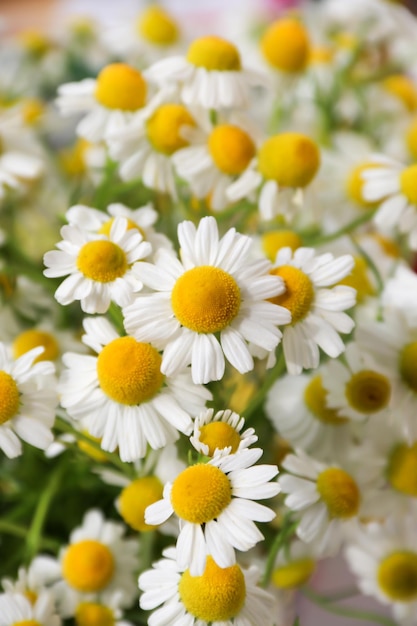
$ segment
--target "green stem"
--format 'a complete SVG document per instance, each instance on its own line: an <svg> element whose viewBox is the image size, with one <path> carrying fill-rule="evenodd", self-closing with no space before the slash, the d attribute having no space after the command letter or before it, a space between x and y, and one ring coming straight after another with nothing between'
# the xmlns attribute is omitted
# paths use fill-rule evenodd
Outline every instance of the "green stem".
<svg viewBox="0 0 417 626"><path fill-rule="evenodd" d="M269 552L266 563L264 573L260 582L261 587L265 588L269 585L278 552L287 540L294 532L298 524L298 521L291 521L291 517L286 517L284 520L283 525L280 531L276 536Z"/></svg>
<svg viewBox="0 0 417 626"><path fill-rule="evenodd" d="M377 290L380 295L384 288L384 283L380 273L377 267L372 259L369 255L355 240L352 236L350 238L354 246L359 253L364 259L371 271L374 275L377 285Z"/></svg>
<svg viewBox="0 0 417 626"><path fill-rule="evenodd" d="M28 535L28 529L14 523L9 522L5 520L0 520L0 534L2 533L12 535L17 537L26 538ZM48 538L42 537L39 542L39 547L47 549L56 552L59 548L60 542Z"/></svg>
<svg viewBox="0 0 417 626"><path fill-rule="evenodd" d="M350 234L352 232L361 225L365 224L371 220L376 210L370 210L365 213L338 230L332 233L330 233L313 238L309 239L306 237L304 241L304 245L314 247L330 242L339 238L346 234Z"/></svg>
<svg viewBox="0 0 417 626"><path fill-rule="evenodd" d="M272 386L285 370L285 360L282 349L281 350L276 363L273 368L268 371L264 381L255 397L251 400L242 414L245 418L246 424L262 403L266 395Z"/></svg>
<svg viewBox="0 0 417 626"><path fill-rule="evenodd" d="M120 308L112 301L108 310L108 314L112 323L120 335L125 335L124 322L122 313Z"/></svg>
<svg viewBox="0 0 417 626"><path fill-rule="evenodd" d="M142 532L140 538L140 549L139 553L140 571L144 571L150 568L154 559L154 550L156 535L156 531L149 531L145 532Z"/></svg>

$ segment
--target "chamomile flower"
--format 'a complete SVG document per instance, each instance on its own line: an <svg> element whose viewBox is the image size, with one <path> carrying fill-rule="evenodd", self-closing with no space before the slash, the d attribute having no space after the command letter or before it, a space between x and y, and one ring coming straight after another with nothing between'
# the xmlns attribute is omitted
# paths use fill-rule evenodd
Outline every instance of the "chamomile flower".
<svg viewBox="0 0 417 626"><path fill-rule="evenodd" d="M315 571L317 563L317 556L311 546L299 540L296 540L291 543L288 550L283 549L278 553L271 579L272 584L279 589L284 590L293 590L301 587L309 581Z"/></svg>
<svg viewBox="0 0 417 626"><path fill-rule="evenodd" d="M154 610L148 621L149 626L167 626L181 623L190 626L221 626L255 626L259 624L266 626L272 626L275 622L273 611L273 598L269 593L258 586L259 571L256 565L244 570L238 563L221 569L209 555L204 571L199 575L193 576L188 569L182 567L176 562L176 548L169 548L164 550L162 559L153 564L153 569L143 572L139 578L139 587L143 592L140 599L140 607L145 610Z"/></svg>
<svg viewBox="0 0 417 626"><path fill-rule="evenodd" d="M307 30L301 21L292 17L285 17L275 21L267 27L261 38L260 43L261 52L265 60L274 71L287 75L294 75L303 72L307 65L309 59L310 49L310 45L309 36Z"/></svg>
<svg viewBox="0 0 417 626"><path fill-rule="evenodd" d="M207 462L190 466L180 473L172 483L166 483L163 494L163 499L149 506L145 512L145 522L159 525L175 513L180 521L180 531L177 543L177 559L180 568L188 568L192 577L202 575L206 566L206 558L209 554L220 568L232 566L235 562L235 549L246 552L264 537L253 522L269 522L276 516L270 508L253 501L274 497L280 490L277 482L271 481L278 473L277 467L270 465L254 465L262 454L262 449L242 449L236 454L214 457Z"/></svg>
<svg viewBox="0 0 417 626"><path fill-rule="evenodd" d="M51 584L57 581L60 577L60 569L55 558L45 555L37 555L31 562L27 568L23 567L19 567L17 580L13 580L6 578L1 581L4 590L8 593L17 593L25 596L33 605L44 590L50 590Z"/></svg>
<svg viewBox="0 0 417 626"><path fill-rule="evenodd" d="M58 371L61 365L61 358L63 353L67 351L74 351L84 353L87 351L86 347L80 342L73 331L64 329L62 330L57 330L50 321L46 321L43 323L26 329L19 333L13 338L12 345L12 352L15 359L35 348L39 346L43 346L44 350L36 359L35 362L42 361L53 361Z"/></svg>
<svg viewBox="0 0 417 626"><path fill-rule="evenodd" d="M70 536L69 544L62 549L59 557L62 579L54 585L60 613L64 617L71 617L82 602L112 603L115 592L120 592L119 604L122 608L131 606L136 594L136 589L134 572L138 565L136 556L137 546L137 540L124 538L125 528L122 524L110 520L106 520L101 511L93 509L86 513L80 526L73 530Z"/></svg>
<svg viewBox="0 0 417 626"><path fill-rule="evenodd" d="M263 220L271 220L280 214L288 221L292 220L295 214L304 200L304 190L315 177L320 165L320 150L314 141L306 135L295 132L283 132L267 138L261 145L256 156L242 176L228 187L226 193L230 201L236 201L249 195L259 189L259 210Z"/></svg>
<svg viewBox="0 0 417 626"><path fill-rule="evenodd" d="M266 80L258 73L242 66L241 57L239 51L235 45L229 41L216 35L208 35L194 40L190 45L185 56L173 56L159 61L149 67L144 73L145 77L150 81L162 85L169 83L178 86L182 101L188 106L200 106L206 109L215 109L246 108L249 104L250 87L263 84Z"/></svg>
<svg viewBox="0 0 417 626"><path fill-rule="evenodd" d="M206 401L211 399L211 394L207 389L193 384L188 371L183 371L175 376L164 376L160 370L162 358L157 349L149 343L140 342L131 336L121 337L105 318L84 319L85 334L83 340L97 355L86 355L68 353L63 356L63 362L66 367L60 378L61 404L73 419L81 420L92 436L101 439L101 448L113 452L117 447L122 461L132 461L145 456L148 443L154 450L178 439L178 431L190 434L192 427L191 415L197 414L204 408Z"/></svg>
<svg viewBox="0 0 417 626"><path fill-rule="evenodd" d="M335 259L331 252L316 256L314 248L300 247L293 253L290 247L279 249L272 273L282 278L286 288L284 293L271 299L275 303L288 309L291 314L291 324L284 328L282 342L287 369L290 374L300 374L302 369L317 368L320 359L319 348L329 356L334 358L343 353L345 346L338 333L348 333L354 328L354 322L344 311L354 306L356 291L350 287L336 284L352 271L354 261L352 255L343 255Z"/></svg>
<svg viewBox="0 0 417 626"><path fill-rule="evenodd" d="M269 262L265 260L247 261L251 239L231 229L220 239L215 218L205 217L200 222L197 229L191 222L186 221L179 224L178 228L181 262L171 255L160 253L154 265L142 262L139 275L144 284L156 291L152 294L138 296L133 304L124 309L125 329L139 341L158 342L164 349L161 367L162 373L170 376L191 363L193 382L198 384L221 379L225 369L225 358L241 373L251 370L254 364L247 343L250 341L268 351L273 350L283 335L277 325L290 322L290 314L281 307L265 300L283 292L283 281L268 274Z"/></svg>
<svg viewBox="0 0 417 626"><path fill-rule="evenodd" d="M18 456L22 453L22 447L20 439L40 449L46 449L53 439L53 435L51 431L55 417L55 409L58 403L58 398L56 390L55 371L54 365L49 361L34 362L43 351L43 347L35 348L15 360L10 357L6 345L0 342L0 449L10 458Z"/></svg>
<svg viewBox="0 0 417 626"><path fill-rule="evenodd" d="M76 608L74 616L75 626L133 626L132 622L124 620L122 611L119 605L122 595L121 591L117 591L108 598L106 602L86 601L81 601Z"/></svg>
<svg viewBox="0 0 417 626"><path fill-rule="evenodd" d="M190 438L190 441L197 451L206 456L213 456L219 454L233 454L247 448L257 441L257 437L253 428L248 428L242 432L245 422L244 418L233 411L229 410L222 410L215 413L213 409L209 409L200 414L194 421L194 429L193 434Z"/></svg>
<svg viewBox="0 0 417 626"><path fill-rule="evenodd" d="M32 605L31 601L25 595L18 593L6 593L0 594L0 626L61 626L61 619L55 610L53 598L47 591L43 591Z"/></svg>
<svg viewBox="0 0 417 626"><path fill-rule="evenodd" d="M135 263L151 254L152 247L150 243L143 240L141 233L136 229L129 229L128 220L122 216L114 219L108 235L91 233L74 225L66 225L61 228L62 241L57 244L58 251L47 252L44 257L44 262L47 268L43 274L48 277L59 277L69 275L56 290L55 297L60 304L67 305L76 300L80 300L82 310L87 313L103 313L107 311L112 301L121 306L126 305L131 302L134 293L143 288L135 273Z"/></svg>

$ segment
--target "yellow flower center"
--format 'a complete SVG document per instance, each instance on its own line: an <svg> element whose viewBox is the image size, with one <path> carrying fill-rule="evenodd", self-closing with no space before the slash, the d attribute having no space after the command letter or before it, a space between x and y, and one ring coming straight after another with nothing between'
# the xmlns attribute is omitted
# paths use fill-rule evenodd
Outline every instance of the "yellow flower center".
<svg viewBox="0 0 417 626"><path fill-rule="evenodd" d="M109 548L105 545L95 540L83 540L69 546L65 554L62 565L63 569L63 577L70 586L83 593L89 593L98 592L105 588L113 577L115 565L113 556Z"/></svg>
<svg viewBox="0 0 417 626"><path fill-rule="evenodd" d="M209 623L218 622L226 622L238 615L244 604L246 597L246 590L245 579L241 569L238 564L225 568L220 568L210 556L208 555L204 574L200 576L191 576L187 569L181 577L178 590L182 602L189 613L199 620Z"/></svg>
<svg viewBox="0 0 417 626"><path fill-rule="evenodd" d="M171 297L172 308L175 316L182 325L198 333L214 333L222 330L229 325L239 312L241 302L240 289L232 276L219 268L211 266L199 266L187 271L179 277L174 286Z"/></svg>
<svg viewBox="0 0 417 626"><path fill-rule="evenodd" d="M269 300L273 303L285 307L291 312L292 319L291 324L293 325L304 319L311 309L314 299L314 290L313 285L310 279L304 272L297 268L290 265L284 265L271 269L271 274L281 277L285 283L286 291L282 294L274 297Z"/></svg>
<svg viewBox="0 0 417 626"><path fill-rule="evenodd" d="M208 139L208 148L215 164L219 170L228 175L237 175L244 171L255 155L256 149L251 137L239 127L229 124L223 124L215 127Z"/></svg>
<svg viewBox="0 0 417 626"><path fill-rule="evenodd" d="M415 117L407 130L406 135L406 143L410 153L413 159L417 160L417 117Z"/></svg>
<svg viewBox="0 0 417 626"><path fill-rule="evenodd" d="M78 269L85 277L95 281L104 283L111 282L124 275L128 268L125 252L116 244L107 240L96 240L85 243L80 249L76 263Z"/></svg>
<svg viewBox="0 0 417 626"><path fill-rule="evenodd" d="M40 31L27 29L19 34L19 40L23 47L27 52L35 57L41 58L51 49L52 45L50 40L42 33Z"/></svg>
<svg viewBox="0 0 417 626"><path fill-rule="evenodd" d="M112 341L104 347L98 356L97 363L97 373L100 386L104 393L116 402L128 405L137 405L150 400L160 389L164 381L164 377L160 370L162 358L156 349L149 344L138 342L132 337L120 337Z"/></svg>
<svg viewBox="0 0 417 626"><path fill-rule="evenodd" d="M179 30L177 24L169 14L159 6L153 5L146 8L140 16L137 22L137 29L140 36L144 39L152 44L159 46L169 46L173 44L178 40L179 34Z"/></svg>
<svg viewBox="0 0 417 626"><path fill-rule="evenodd" d="M216 35L211 35L199 38L193 41L188 49L187 56L187 60L192 64L198 67L202 67L210 71L239 71L241 68L241 61L239 52L235 46L230 42Z"/></svg>
<svg viewBox="0 0 417 626"><path fill-rule="evenodd" d="M76 626L114 626L115 624L114 614L112 610L105 606L91 602L83 602L77 606L75 614L75 620Z"/></svg>
<svg viewBox="0 0 417 626"><path fill-rule="evenodd" d="M85 157L87 150L92 146L89 142L82 138L78 138L74 145L72 147L62 150L58 153L59 163L66 174L71 177L76 176L80 176L84 174L86 170L86 161Z"/></svg>
<svg viewBox="0 0 417 626"><path fill-rule="evenodd" d="M356 291L356 301L360 303L367 297L375 294L375 290L370 281L368 275L368 266L363 257L354 257L354 265L350 274L339 282L338 284L353 287Z"/></svg>
<svg viewBox="0 0 417 626"><path fill-rule="evenodd" d="M296 232L289 230L278 230L276 231L270 231L261 235L262 245L263 250L268 258L272 261L274 261L279 250L284 247L290 247L293 251L302 246L302 241L300 237Z"/></svg>
<svg viewBox="0 0 417 626"><path fill-rule="evenodd" d="M105 463L109 460L105 453L97 449L92 443L95 443L101 444L101 438L94 437L86 431L82 430L82 434L86 436L92 442L90 443L84 439L78 438L77 441L77 445L80 450L86 454L91 458L96 461L101 463Z"/></svg>
<svg viewBox="0 0 417 626"><path fill-rule="evenodd" d="M274 68L286 73L297 73L303 71L306 65L309 57L310 47L308 34L302 23L295 19L291 18L285 18L276 21L269 26L263 36L260 43L261 50L265 58Z"/></svg>
<svg viewBox="0 0 417 626"><path fill-rule="evenodd" d="M49 360L53 361L58 358L60 352L58 343L53 335L44 331L34 329L30 329L23 332L15 338L12 345L14 358L18 358L35 347L44 346L44 352L36 358L34 362Z"/></svg>
<svg viewBox="0 0 417 626"><path fill-rule="evenodd" d="M332 62L334 55L334 51L331 47L327 46L316 46L312 48L311 47L308 59L308 65L324 65L329 64Z"/></svg>
<svg viewBox="0 0 417 626"><path fill-rule="evenodd" d="M378 583L384 593L392 600L398 602L408 602L417 599L417 553L406 551L399 551L391 554L383 559L379 565L377 575Z"/></svg>
<svg viewBox="0 0 417 626"><path fill-rule="evenodd" d="M146 524L144 518L145 510L148 506L161 499L163 494L163 486L160 480L155 476L146 476L133 481L122 490L119 501L119 511L125 522L132 528L140 532L155 530L155 526Z"/></svg>
<svg viewBox="0 0 417 626"><path fill-rule="evenodd" d="M308 137L299 133L287 132L268 138L261 147L258 154L258 168L263 177L268 180L275 180L280 187L302 188L308 185L314 177L320 165L320 154L317 145Z"/></svg>
<svg viewBox="0 0 417 626"><path fill-rule="evenodd" d="M272 581L278 588L287 589L291 589L300 587L308 581L312 574L315 568L315 561L310 558L304 558L276 568L272 575Z"/></svg>
<svg viewBox="0 0 417 626"><path fill-rule="evenodd" d="M414 83L411 79L404 75L393 75L385 79L382 84L384 89L390 94L400 101L408 111L412 112L417 109L417 89Z"/></svg>
<svg viewBox="0 0 417 626"><path fill-rule="evenodd" d="M315 418L326 424L330 424L334 426L338 426L342 425L348 421L346 418L339 417L336 410L328 407L327 404L327 392L322 383L322 379L320 375L314 377L306 387L304 391L304 401L306 405Z"/></svg>
<svg viewBox="0 0 417 626"><path fill-rule="evenodd" d="M370 235L379 245L387 256L397 259L401 257L401 251L397 243L391 239L378 233L371 233Z"/></svg>
<svg viewBox="0 0 417 626"><path fill-rule="evenodd" d="M30 619L31 620L26 620L15 622L10 626L42 626L40 622L39 621Z"/></svg>
<svg viewBox="0 0 417 626"><path fill-rule="evenodd" d="M417 442L410 446L404 443L400 443L394 447L390 455L387 470L387 477L392 487L402 493L412 497L417 497Z"/></svg>
<svg viewBox="0 0 417 626"><path fill-rule="evenodd" d="M20 396L18 387L13 377L4 371L0 371L0 425L3 424L14 417L18 413L19 407L19 400Z"/></svg>
<svg viewBox="0 0 417 626"><path fill-rule="evenodd" d="M391 386L388 378L377 372L370 370L362 370L352 375L345 388L345 396L352 408L361 413L366 414L371 414L381 410L387 406L390 400L391 394Z"/></svg>
<svg viewBox="0 0 417 626"><path fill-rule="evenodd" d="M213 456L215 449L223 449L230 446L231 448L231 453L235 453L239 446L241 440L239 434L230 424L220 421L214 421L202 426L200 430L200 436L199 438L201 442L209 447L209 456Z"/></svg>
<svg viewBox="0 0 417 626"><path fill-rule="evenodd" d="M416 366L417 358L417 340L405 346L400 353L399 364L400 373L404 382L415 392L417 392L417 370Z"/></svg>
<svg viewBox="0 0 417 626"><path fill-rule="evenodd" d="M142 107L146 101L147 86L142 74L134 68L124 63L115 63L109 65L102 69L97 78L95 96L98 102L106 108L127 111L134 111Z"/></svg>
<svg viewBox="0 0 417 626"><path fill-rule="evenodd" d="M354 167L349 173L345 183L346 193L349 199L353 201L359 208L366 209L370 209L376 206L378 202L366 200L363 196L363 187L365 182L362 176L364 172L372 168L380 167L380 165L370 162L365 162Z"/></svg>
<svg viewBox="0 0 417 626"><path fill-rule="evenodd" d="M38 597L38 594L35 592L31 590L26 590L25 592L24 590L24 595L29 601L33 606L36 602Z"/></svg>
<svg viewBox="0 0 417 626"><path fill-rule="evenodd" d="M403 171L400 175L400 187L402 192L411 204L417 205L417 163L416 163L403 170Z"/></svg>
<svg viewBox="0 0 417 626"><path fill-rule="evenodd" d="M114 222L115 218L111 218L103 224L100 228L98 232L99 234L103 234L107 236L111 236L110 235L111 228ZM144 239L145 239L144 233L142 229L138 225L138 224L131 219L126 217L127 221L127 230L135 229L139 231Z"/></svg>
<svg viewBox="0 0 417 626"><path fill-rule="evenodd" d="M43 114L45 110L45 106L42 101L35 98L28 98L23 101L22 113L24 122L29 125L35 125L39 120Z"/></svg>
<svg viewBox="0 0 417 626"><path fill-rule="evenodd" d="M171 103L160 105L146 123L146 130L148 138L155 150L167 155L170 155L182 148L186 147L189 143L181 134L183 126L195 126L195 121L185 106L181 104Z"/></svg>
<svg viewBox="0 0 417 626"><path fill-rule="evenodd" d="M360 493L357 485L353 478L346 472L340 468L332 467L321 472L317 479L317 490L327 507L330 518L348 519L356 515L358 511L360 503Z"/></svg>
<svg viewBox="0 0 417 626"><path fill-rule="evenodd" d="M196 524L203 524L217 518L220 514L231 502L231 487L229 479L219 468L208 464L197 464L186 469L176 478L173 484L171 494L171 503L176 514L183 520Z"/></svg>

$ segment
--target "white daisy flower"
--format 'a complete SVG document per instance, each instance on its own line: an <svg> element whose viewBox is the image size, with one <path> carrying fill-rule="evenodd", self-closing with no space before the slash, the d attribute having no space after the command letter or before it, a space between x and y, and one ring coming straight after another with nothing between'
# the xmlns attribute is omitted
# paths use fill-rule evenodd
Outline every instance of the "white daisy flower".
<svg viewBox="0 0 417 626"><path fill-rule="evenodd" d="M81 601L76 608L74 617L76 626L134 626L132 622L123 619L123 613L119 605L124 593L116 590L105 602L85 601Z"/></svg>
<svg viewBox="0 0 417 626"><path fill-rule="evenodd" d="M283 279L286 289L285 293L270 299L275 303L288 309L291 313L291 324L284 328L282 345L289 374L300 374L303 369L317 368L320 360L319 348L329 356L334 358L343 353L345 346L338 333L350 333L354 326L354 322L344 311L354 306L356 291L350 287L336 284L349 274L353 267L354 261L352 255L343 255L335 259L331 252L316 256L314 248L301 247L294 251L287 247L279 250L276 258L275 265L271 272Z"/></svg>
<svg viewBox="0 0 417 626"><path fill-rule="evenodd" d="M140 342L131 336L120 337L111 324L104 318L91 318L84 320L85 333L83 340L97 355L84 355L68 353L63 356L63 362L66 367L60 378L61 404L73 419L81 419L91 435L101 439L101 448L111 452L117 448L122 461L132 461L145 456L148 443L153 450L163 447L179 438L178 431L190 434L192 427L191 415L198 414L205 406L206 401L211 400L211 393L204 387L193 385L189 371L183 371L175 376L165 376L160 372L161 356L154 346Z"/></svg>
<svg viewBox="0 0 417 626"><path fill-rule="evenodd" d="M233 454L247 448L257 441L258 438L253 428L248 428L242 432L245 422L244 418L229 409L225 410L221 410L214 413L214 409L208 409L200 414L194 421L194 430L190 440L195 449L202 454L210 457L227 454Z"/></svg>
<svg viewBox="0 0 417 626"><path fill-rule="evenodd" d="M270 465L253 466L262 454L262 449L242 449L239 453L225 456L216 456L206 463L199 463L186 469L171 483L166 483L162 500L151 505L145 510L145 521L150 524L159 524L166 521L174 512L180 521L180 531L177 543L177 556L179 567L184 569L189 568L191 576L203 575L207 555L211 555L216 564L222 568L235 564L235 550L247 551L264 538L253 521L269 522L275 517L275 513L269 508L252 500L271 498L279 492L278 482L269 482L278 474L278 467Z"/></svg>
<svg viewBox="0 0 417 626"><path fill-rule="evenodd" d="M43 591L33 604L22 593L6 593L0 594L0 626L20 626L24 625L47 626L61 626L61 619L55 609L53 598L47 591Z"/></svg>
<svg viewBox="0 0 417 626"><path fill-rule="evenodd" d="M35 362L43 351L42 347L35 348L15 360L10 357L6 345L0 342L0 449L10 458L22 455L22 446L19 438L40 449L46 449L53 439L52 429L55 417L55 412L58 402L58 397L56 389L55 370L53 363L48 361Z"/></svg>
<svg viewBox="0 0 417 626"><path fill-rule="evenodd" d="M19 567L17 580L6 578L2 579L1 583L4 589L8 593L14 593L24 595L33 605L42 592L49 589L52 583L56 582L60 577L60 568L55 558L47 555L39 555L33 559L27 568L23 567Z"/></svg>
<svg viewBox="0 0 417 626"><path fill-rule="evenodd" d="M384 289L381 295L381 301L385 310L394 309L400 309L407 320L407 324L411 327L417 327L417 273L407 265L399 265L391 275L385 282Z"/></svg>
<svg viewBox="0 0 417 626"><path fill-rule="evenodd" d="M116 592L120 592L119 603L122 608L130 607L136 596L135 571L138 566L137 557L137 538L130 539L124 538L125 528L122 524L105 519L101 511L93 509L85 514L82 524L72 531L68 545L63 548L59 556L62 578L54 587L60 613L64 617L72 617L82 602L112 603Z"/></svg>
<svg viewBox="0 0 417 626"><path fill-rule="evenodd" d="M264 626L271 626L276 623L273 609L274 599L269 593L258 586L260 573L256 565L244 570L237 563L221 569L209 555L204 571L201 575L193 576L188 569L182 567L177 564L175 547L164 550L162 559L153 564L153 569L143 572L139 578L139 587L143 592L140 599L140 607L145 610L154 610L148 621L149 626L161 626L179 624L190 626L256 626L260 623Z"/></svg>
<svg viewBox="0 0 417 626"><path fill-rule="evenodd" d="M133 304L123 310L126 330L139 341L156 342L164 348L161 371L169 376L191 363L193 381L198 384L221 379L225 369L225 357L241 374L253 369L253 359L246 343L250 341L268 351L275 349L282 335L277 325L288 323L291 319L288 311L265 300L283 292L282 280L267 274L271 264L265 260L247 261L251 239L236 232L233 227L220 239L216 221L213 217L204 217L197 228L188 220L178 225L181 262L161 250L155 264L141 263L139 274L140 280L157 293L138 296Z"/></svg>
<svg viewBox="0 0 417 626"><path fill-rule="evenodd" d="M144 73L145 77L150 81L163 86L167 83L178 85L182 101L188 106L200 106L206 109L215 109L246 108L249 104L249 93L252 86L265 84L265 78L259 73L242 67L240 53L234 44L216 35L208 35L194 40L189 46L186 56L174 56L163 59L150 66Z"/></svg>
<svg viewBox="0 0 417 626"><path fill-rule="evenodd" d="M87 313L106 313L112 301L121 306L126 305L132 301L134 293L141 289L142 285L135 272L137 262L151 254L152 247L150 243L143 240L141 233L136 229L129 229L128 220L123 217L116 217L113 222L108 235L91 233L74 225L66 225L61 228L62 241L57 244L58 251L47 252L44 256L44 263L47 268L43 274L48 277L59 277L69 275L56 290L55 297L60 304L67 305L76 300L80 300L82 310Z"/></svg>

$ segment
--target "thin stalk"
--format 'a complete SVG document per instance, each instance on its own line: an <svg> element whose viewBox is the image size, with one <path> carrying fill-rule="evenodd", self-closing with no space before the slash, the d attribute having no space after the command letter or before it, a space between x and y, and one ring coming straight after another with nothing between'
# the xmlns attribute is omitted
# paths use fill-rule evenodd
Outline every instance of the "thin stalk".
<svg viewBox="0 0 417 626"><path fill-rule="evenodd" d="M5 520L0 520L0 534L3 533L22 538L26 538L28 534L28 528L19 525ZM44 537L40 537L39 547L46 549L56 552L59 548L60 544L58 541Z"/></svg>
<svg viewBox="0 0 417 626"><path fill-rule="evenodd" d="M260 582L260 586L266 588L270 581L278 553L281 548L294 532L298 524L298 521L292 522L290 518L285 518L281 531L277 534L269 552L266 563L264 573Z"/></svg>
<svg viewBox="0 0 417 626"><path fill-rule="evenodd" d="M332 241L338 239L344 235L349 234L353 232L360 226L369 222L372 218L376 210L372 210L367 212L363 215L360 216L343 227L334 232L319 236L310 239L306 238L304 242L304 245L312 247L315 247Z"/></svg>
<svg viewBox="0 0 417 626"><path fill-rule="evenodd" d="M256 396L251 400L242 414L245 418L245 422L247 423L255 411L257 410L264 400L268 392L272 386L285 370L285 359L281 348L280 354L274 367L269 370Z"/></svg>

